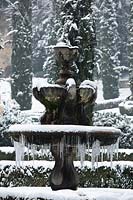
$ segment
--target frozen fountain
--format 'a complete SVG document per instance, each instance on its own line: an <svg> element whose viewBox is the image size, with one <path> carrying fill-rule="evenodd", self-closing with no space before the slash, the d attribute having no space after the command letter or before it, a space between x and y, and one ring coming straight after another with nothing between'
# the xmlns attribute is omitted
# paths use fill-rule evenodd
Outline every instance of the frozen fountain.
<svg viewBox="0 0 133 200"><path fill-rule="evenodd" d="M86 111L86 106L94 104L96 97L97 92L97 88L94 82L87 80L84 81L78 85L73 78L72 67L73 62L76 58L78 54L78 47L73 47L66 44L67 43L59 42L54 48L58 64L62 67L59 73L59 78L55 84L44 83L36 83L33 88L33 93L36 99L42 103L46 107L46 111L41 118L41 124L37 125L14 125L10 127L9 132L11 136L15 142L15 147L16 145L18 150L17 157L18 160L23 157L22 150L24 146L31 146L35 145L41 148L45 148L49 147L55 160L55 165L51 173L50 178L50 185L53 190L65 189L69 189L76 190L79 182L77 173L75 169L73 164L73 160L75 156L80 157L81 163L83 162L85 154L87 148L92 148L92 164L97 161L100 154L100 148L107 147L110 157L111 161L115 150L118 145L118 139L120 135L120 130L112 127L102 127L88 126L88 117Z"/></svg>

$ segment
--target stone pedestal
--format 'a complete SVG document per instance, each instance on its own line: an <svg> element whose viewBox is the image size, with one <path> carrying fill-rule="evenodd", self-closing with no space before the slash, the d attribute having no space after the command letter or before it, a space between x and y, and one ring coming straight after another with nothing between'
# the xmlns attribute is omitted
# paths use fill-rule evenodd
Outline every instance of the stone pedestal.
<svg viewBox="0 0 133 200"><path fill-rule="evenodd" d="M65 148L64 146L62 153L59 146L57 143L57 145L53 145L51 149L52 155L54 156L55 160L55 165L52 172L50 176L50 185L52 189L52 190L67 189L76 190L79 183L78 175L74 167L73 162L73 149L74 148L70 147Z"/></svg>

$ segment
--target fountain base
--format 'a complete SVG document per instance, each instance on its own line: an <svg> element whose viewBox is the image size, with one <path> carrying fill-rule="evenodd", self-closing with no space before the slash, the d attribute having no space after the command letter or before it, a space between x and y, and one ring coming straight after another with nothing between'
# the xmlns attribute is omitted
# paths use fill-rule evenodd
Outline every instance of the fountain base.
<svg viewBox="0 0 133 200"><path fill-rule="evenodd" d="M73 158L75 155L83 162L85 155L86 148L91 147L92 149L92 164L94 165L95 161L97 161L100 154L100 146L110 146L108 153L111 161L113 156L116 146L118 147L117 142L121 132L120 130L115 128L109 127L94 127L90 126L68 125L14 125L9 128L9 131L8 131L13 139L14 140L19 143L21 147L28 146L33 144L41 146L45 144L51 144L51 149L50 149L55 160L55 165L51 173L50 178L50 183L52 190L69 189L76 190L79 182L77 173L74 167L73 162ZM23 158L23 154L22 157L20 153L24 151L19 150L19 152L15 151L19 158Z"/></svg>
<svg viewBox="0 0 133 200"><path fill-rule="evenodd" d="M78 175L74 167L73 162L73 153L74 155L73 148L71 147L67 148L67 151L64 147L63 151L63 155L60 155L60 150L58 144L57 146L53 145L51 149L52 155L54 156L55 160L55 165L50 176L50 185L53 191L54 190L67 189L76 190L79 183Z"/></svg>

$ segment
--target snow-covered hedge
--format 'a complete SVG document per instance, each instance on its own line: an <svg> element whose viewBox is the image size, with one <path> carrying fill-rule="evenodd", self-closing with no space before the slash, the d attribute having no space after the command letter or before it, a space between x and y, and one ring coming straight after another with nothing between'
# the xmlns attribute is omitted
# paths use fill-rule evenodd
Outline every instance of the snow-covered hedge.
<svg viewBox="0 0 133 200"><path fill-rule="evenodd" d="M132 173L133 170L131 166L126 166L123 168L118 165L116 167L112 169L109 167L102 166L98 168L95 170L91 170L91 168L85 167L84 168L76 167L77 173L78 171L80 181L79 186L82 187L104 187L109 188L107 187L114 188L122 188L124 189L129 188L133 188L133 184ZM33 166L28 166L17 168L14 166L8 165L1 168L0 169L0 187L7 187L28 186L49 186L49 182L48 179L51 169L49 168L45 168L42 166L38 166L37 168L31 167Z"/></svg>
<svg viewBox="0 0 133 200"><path fill-rule="evenodd" d="M120 140L120 148L128 148L133 149L133 119L128 118L126 115L122 115L110 112L103 113L95 112L94 115L94 125L99 126L106 126L119 128L122 132L122 134Z"/></svg>
<svg viewBox="0 0 133 200"><path fill-rule="evenodd" d="M0 116L0 146L5 146L12 145L11 141L7 133L6 132L6 131L11 125L16 123L19 124L25 123L29 123L33 122L33 119L29 117L26 118L23 114L22 116L19 106L15 100L8 100L10 101L5 101L4 104L4 112L2 116Z"/></svg>

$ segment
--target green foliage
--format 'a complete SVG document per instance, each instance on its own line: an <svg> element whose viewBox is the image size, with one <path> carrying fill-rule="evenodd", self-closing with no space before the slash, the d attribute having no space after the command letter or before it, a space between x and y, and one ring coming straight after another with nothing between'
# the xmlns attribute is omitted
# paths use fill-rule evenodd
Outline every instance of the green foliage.
<svg viewBox="0 0 133 200"><path fill-rule="evenodd" d="M132 172L131 173L132 167L124 168L123 172L120 167L120 166L117 165L116 169L112 169L109 167L100 167L95 170L96 171L91 171L91 169L84 168L83 172L80 172L80 186L83 187L103 187L108 188L106 187L115 188L121 188L125 189L129 188L133 188L133 182L130 176L131 176ZM127 184L126 182L127 180Z"/></svg>
<svg viewBox="0 0 133 200"><path fill-rule="evenodd" d="M20 111L19 108L19 107L15 100L11 101L11 100L4 103L4 112L2 116L0 118L0 146L6 146L11 145L11 141L7 133L6 132L6 131L12 123L13 125L14 123L19 121L19 120L18 116Z"/></svg>
<svg viewBox="0 0 133 200"><path fill-rule="evenodd" d="M32 53L33 51L32 60L32 66L34 75L39 77L43 77L45 75L43 74L49 73L49 69L50 71L52 67L52 64L54 68L54 63L53 52L49 46L50 45L55 45L57 40L56 39L56 30L54 33L53 29L55 21L55 20L52 8L53 8L52 3L51 1L43 0L44 1L40 0L36 1L37 0L33 0L32 5L32 29L33 33L32 46ZM47 73L45 70L45 64L47 68L48 66ZM52 75L52 70L51 73ZM55 73L53 76L54 77ZM44 64L44 68L43 66Z"/></svg>
<svg viewBox="0 0 133 200"><path fill-rule="evenodd" d="M128 48L128 55L130 70L130 80L132 83L133 85L133 0L131 0L130 7L130 13L129 28L129 33Z"/></svg>
<svg viewBox="0 0 133 200"><path fill-rule="evenodd" d="M77 68L76 76L78 81L82 81L88 79L93 80L94 60L94 45L96 44L95 31L94 21L92 11L92 1L90 0L79 0L77 1L69 1L65 2L64 7L62 7L63 15L62 21L62 25L64 25L64 37L70 41L71 45L80 47L79 48L79 58L76 62Z"/></svg>
<svg viewBox="0 0 133 200"><path fill-rule="evenodd" d="M15 152L11 153L7 153L3 152L0 151L0 160L15 160Z"/></svg>
<svg viewBox="0 0 133 200"><path fill-rule="evenodd" d="M93 21L91 3L93 1L88 0L84 1L83 0L73 1L68 1L62 0L64 1L53 1L53 11L52 13L53 15L49 23L51 28L47 32L47 38L44 44L55 45L57 41L62 40L67 40L71 45L80 47L79 48L79 58L77 62L76 61L76 66L73 62L73 66L72 70L76 79L80 82L86 79L93 79L94 59L94 54L95 34L95 30ZM47 51L48 57L44 63L44 71L46 75L47 73L51 79L56 80L59 71L59 67L55 62L53 57L52 54L49 54L50 50Z"/></svg>
<svg viewBox="0 0 133 200"><path fill-rule="evenodd" d="M20 112L20 108L19 106L16 102L15 100L11 100L4 103L4 111L3 116L0 117L0 146L12 146L11 139L8 134L7 131L10 126L16 123L18 124L25 123L34 123L34 119L32 117L28 116L27 117L21 114L23 113Z"/></svg>
<svg viewBox="0 0 133 200"><path fill-rule="evenodd" d="M129 148L133 149L133 127L132 125L133 121L125 115L122 115L114 113L109 112L105 113L101 113L98 112L94 113L94 119L93 117L94 123L94 125L99 126L106 126L119 128L121 130L122 134L120 138L120 148Z"/></svg>
<svg viewBox="0 0 133 200"><path fill-rule="evenodd" d="M31 82L32 74L31 61L31 57L32 53L31 44L32 31L31 26L31 0L19 0L18 3L14 9L12 17L12 25L14 30L13 37L12 58L12 98L16 100L19 104L21 108L21 110L27 110L31 108L31 87L32 89Z"/></svg>
<svg viewBox="0 0 133 200"><path fill-rule="evenodd" d="M117 28L118 26L116 14L116 2L113 1L103 0L101 8L99 12L100 14L99 27L100 25L99 38L99 48L101 52L101 61L100 65L102 78L103 84L103 94L105 99L110 99L117 98L119 95L118 82L119 74L117 70L116 71L117 67L120 67L120 64L118 56L119 54L119 36Z"/></svg>
<svg viewBox="0 0 133 200"><path fill-rule="evenodd" d="M79 175L80 183L79 187L100 187L121 188L126 189L130 188L131 189L133 188L132 171L132 167L128 166L123 169L122 170L118 164L115 169L111 169L110 167L100 167L95 170L94 171L89 168L85 167L81 169L82 168L76 168L77 171ZM50 174L51 170L52 169L46 169L43 167L37 167L37 168L26 166L28 167L22 168L17 168L13 166L7 165L9 166L6 166L2 169L0 169L0 186L2 187L6 187L13 186L11 187L23 186L49 186L48 178Z"/></svg>

